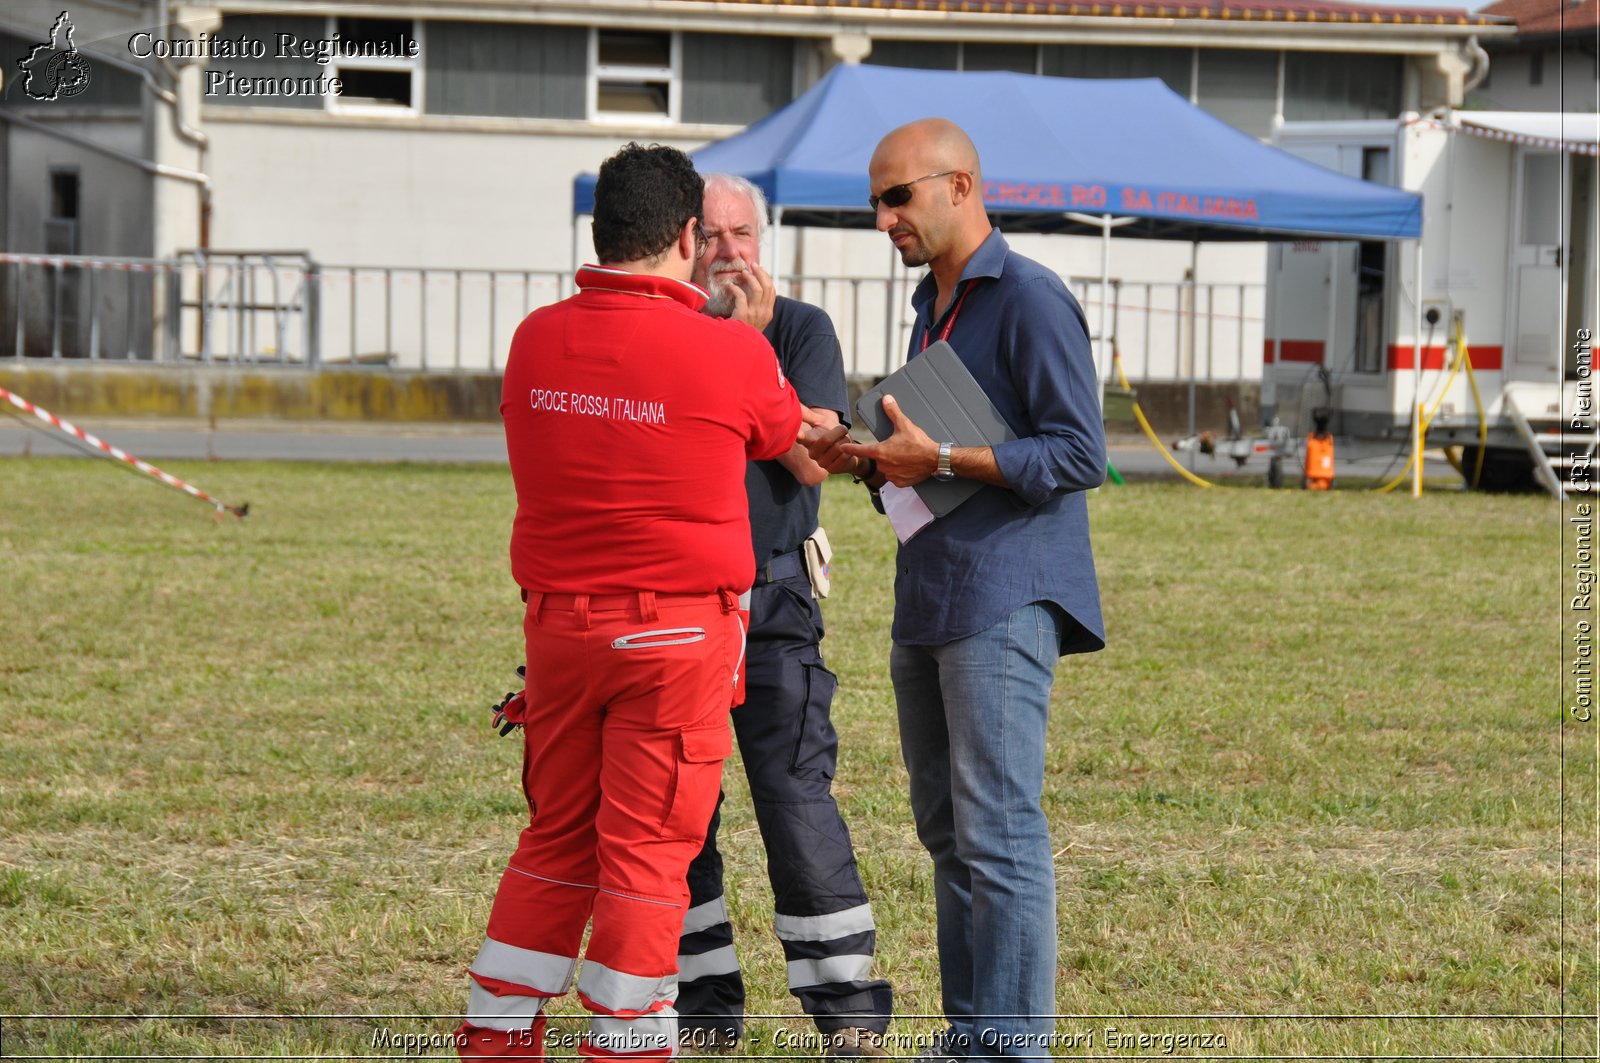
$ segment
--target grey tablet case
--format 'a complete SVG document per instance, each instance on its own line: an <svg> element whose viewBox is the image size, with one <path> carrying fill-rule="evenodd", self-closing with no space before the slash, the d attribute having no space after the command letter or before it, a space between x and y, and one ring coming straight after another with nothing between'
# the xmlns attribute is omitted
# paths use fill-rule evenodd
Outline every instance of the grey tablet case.
<svg viewBox="0 0 1600 1063"><path fill-rule="evenodd" d="M958 446L990 446L1019 438L946 341L935 342L856 401L858 419L880 442L892 435L893 428L880 403L884 394L892 395L908 418L937 442L949 441ZM917 493L937 518L945 516L986 485L966 478L943 482L930 478L915 486Z"/></svg>

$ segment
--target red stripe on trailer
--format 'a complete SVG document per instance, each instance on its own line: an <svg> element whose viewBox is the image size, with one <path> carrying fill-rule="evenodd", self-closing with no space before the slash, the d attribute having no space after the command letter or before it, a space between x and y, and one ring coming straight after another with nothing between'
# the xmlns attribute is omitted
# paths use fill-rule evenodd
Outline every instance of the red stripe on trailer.
<svg viewBox="0 0 1600 1063"><path fill-rule="evenodd" d="M1475 346L1468 344L1468 350L1470 359L1474 370L1490 370L1497 371L1503 369L1503 346Z"/></svg>
<svg viewBox="0 0 1600 1063"><path fill-rule="evenodd" d="M1468 352L1473 368L1478 371L1497 371L1503 368L1503 347L1496 345L1477 346L1468 344ZM1422 370L1444 370L1449 366L1449 347L1435 345L1422 348ZM1387 368L1391 370L1409 370L1413 368L1413 348L1409 345L1389 345L1387 355Z"/></svg>
<svg viewBox="0 0 1600 1063"><path fill-rule="evenodd" d="M1325 344L1321 341L1307 340L1282 340L1279 346L1280 360L1285 362L1322 363L1324 359Z"/></svg>
<svg viewBox="0 0 1600 1063"><path fill-rule="evenodd" d="M208 502L215 507L218 520L226 511L241 519L246 515L247 507L229 506L198 488L194 487L102 440L0 386L0 398L60 430L149 475L200 500Z"/></svg>
<svg viewBox="0 0 1600 1063"><path fill-rule="evenodd" d="M1269 365L1274 362L1275 348L1275 341L1271 339L1264 340L1263 355L1263 365Z"/></svg>

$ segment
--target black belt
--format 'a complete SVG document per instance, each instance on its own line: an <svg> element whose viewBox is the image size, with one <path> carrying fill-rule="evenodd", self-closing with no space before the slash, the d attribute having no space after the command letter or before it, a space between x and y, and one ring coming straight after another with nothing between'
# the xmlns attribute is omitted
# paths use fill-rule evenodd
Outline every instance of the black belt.
<svg viewBox="0 0 1600 1063"><path fill-rule="evenodd" d="M802 548L772 558L764 564L757 566L755 585L759 585L802 577L806 575Z"/></svg>

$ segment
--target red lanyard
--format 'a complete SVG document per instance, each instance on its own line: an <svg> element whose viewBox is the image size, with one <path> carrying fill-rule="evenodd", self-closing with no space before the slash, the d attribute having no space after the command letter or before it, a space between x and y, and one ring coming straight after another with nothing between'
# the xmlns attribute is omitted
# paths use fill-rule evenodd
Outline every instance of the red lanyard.
<svg viewBox="0 0 1600 1063"><path fill-rule="evenodd" d="M963 303L970 291L972 284L969 282L964 285L961 294L949 314L939 336L941 342L947 341L950 335ZM926 350L931 341L931 331L932 327L931 323L925 331L922 350Z"/></svg>

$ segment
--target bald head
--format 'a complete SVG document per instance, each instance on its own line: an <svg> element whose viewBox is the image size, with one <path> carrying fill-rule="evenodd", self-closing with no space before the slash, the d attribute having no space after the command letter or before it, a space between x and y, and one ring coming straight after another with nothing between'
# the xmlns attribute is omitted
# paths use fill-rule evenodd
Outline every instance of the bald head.
<svg viewBox="0 0 1600 1063"><path fill-rule="evenodd" d="M936 274L960 267L991 231L982 199L978 153L969 136L954 122L933 116L898 127L881 139L869 163L870 189L876 212L876 227L888 235L907 266L929 265Z"/></svg>
<svg viewBox="0 0 1600 1063"><path fill-rule="evenodd" d="M976 179L979 172L979 161L976 148L967 133L955 123L943 118L931 117L918 120L894 129L881 140L873 156L873 165L883 156L913 161L926 167L925 172L960 170L972 173Z"/></svg>

